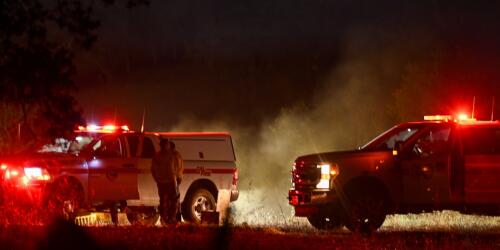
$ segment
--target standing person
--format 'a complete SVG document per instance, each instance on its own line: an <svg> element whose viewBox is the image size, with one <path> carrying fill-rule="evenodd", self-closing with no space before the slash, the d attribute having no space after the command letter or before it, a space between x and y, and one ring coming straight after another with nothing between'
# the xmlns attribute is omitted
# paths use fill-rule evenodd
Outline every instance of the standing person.
<svg viewBox="0 0 500 250"><path fill-rule="evenodd" d="M176 210L177 208L176 219L179 223L180 222L182 218L181 213L180 194L179 187L182 181L184 168L184 163L181 155L176 149L175 143L171 141L170 142L170 148L172 152L173 158L174 156L174 163L176 171L176 180L177 186L176 184L177 198L177 205Z"/></svg>
<svg viewBox="0 0 500 250"><path fill-rule="evenodd" d="M177 182L176 180L177 176L175 159L172 152L168 139L161 138L160 141L160 151L153 157L152 161L151 170L153 177L157 184L160 201L160 207L159 207L162 224L175 224L176 222L177 192Z"/></svg>

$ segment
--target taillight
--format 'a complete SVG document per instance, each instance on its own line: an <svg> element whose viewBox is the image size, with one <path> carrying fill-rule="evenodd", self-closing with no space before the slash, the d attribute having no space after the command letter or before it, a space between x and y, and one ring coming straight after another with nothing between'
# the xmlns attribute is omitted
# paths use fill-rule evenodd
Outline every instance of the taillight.
<svg viewBox="0 0 500 250"><path fill-rule="evenodd" d="M238 181L238 169L235 169L234 173L233 174L233 178L232 185L236 186Z"/></svg>

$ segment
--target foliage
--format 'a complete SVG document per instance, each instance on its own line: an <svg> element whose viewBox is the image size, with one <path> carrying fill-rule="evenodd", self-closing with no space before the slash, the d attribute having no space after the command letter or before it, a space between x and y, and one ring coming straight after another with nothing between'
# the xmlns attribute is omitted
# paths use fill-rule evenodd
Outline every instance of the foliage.
<svg viewBox="0 0 500 250"><path fill-rule="evenodd" d="M99 20L94 16L94 9L99 4L106 6L116 2L112 0L91 1L71 0L46 1L34 0L2 0L0 4L0 104L2 108L0 112L0 154L18 151L44 143L53 138L66 135L72 131L76 124L84 123L82 112L72 94L77 88L71 77L77 72L73 63L74 54L79 51L89 50L96 41L97 37L96 32L100 24ZM129 0L124 2L128 8L147 3L147 0ZM22 136L18 136L19 128Z"/></svg>

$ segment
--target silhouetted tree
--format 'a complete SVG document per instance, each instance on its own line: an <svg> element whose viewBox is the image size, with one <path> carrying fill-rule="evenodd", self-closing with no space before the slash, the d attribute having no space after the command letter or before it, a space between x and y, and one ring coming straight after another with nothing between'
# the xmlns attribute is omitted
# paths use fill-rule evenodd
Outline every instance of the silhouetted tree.
<svg viewBox="0 0 500 250"><path fill-rule="evenodd" d="M2 0L0 6L0 154L23 150L46 142L56 137L68 135L74 129L76 124L84 123L82 112L72 94L76 90L76 86L72 79L76 71L73 61L74 52L89 50L97 39L96 30L101 25L93 10L98 4L105 6L115 4L114 0L89 1L81 0L60 0L54 1L32 0ZM130 0L122 2L128 7L132 7L142 4L147 4L147 0Z"/></svg>

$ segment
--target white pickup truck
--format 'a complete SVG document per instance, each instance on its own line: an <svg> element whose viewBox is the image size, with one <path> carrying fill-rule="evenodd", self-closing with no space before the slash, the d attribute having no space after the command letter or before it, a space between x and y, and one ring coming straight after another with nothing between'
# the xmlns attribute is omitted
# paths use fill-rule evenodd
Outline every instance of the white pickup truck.
<svg viewBox="0 0 500 250"><path fill-rule="evenodd" d="M159 149L160 137L168 138L176 144L176 148L183 158L185 167L183 180L180 186L182 206L182 216L184 220L197 223L201 221L202 211L218 211L222 220L230 203L238 198L237 182L238 176L231 136L227 133L198 132L160 133L138 133L125 130L105 130L101 128L93 133L84 130L70 146L70 153L38 153L27 156L18 156L1 160L1 183L3 199L26 200L43 207L53 208L56 212L71 218L83 211L98 211L111 208L116 208L127 213L130 223L152 224L157 221L159 200L156 184L152 177L150 169L152 157Z"/></svg>

